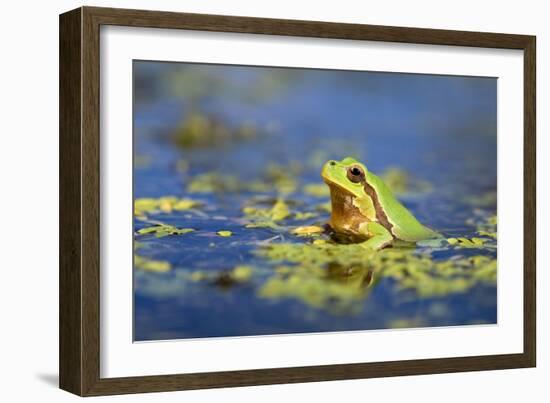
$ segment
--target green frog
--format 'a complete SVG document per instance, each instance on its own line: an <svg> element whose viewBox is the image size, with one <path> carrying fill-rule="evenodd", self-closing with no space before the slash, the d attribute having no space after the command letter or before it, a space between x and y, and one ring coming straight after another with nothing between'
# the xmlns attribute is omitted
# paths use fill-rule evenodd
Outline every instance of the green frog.
<svg viewBox="0 0 550 403"><path fill-rule="evenodd" d="M419 241L430 239L441 238L440 234L422 225L406 207L398 201L381 178L367 170L366 166L351 157L347 157L340 161L331 160L325 163L322 169L321 176L330 189L332 210L329 225L336 234L345 236L355 242L362 242L362 245L369 249L377 250L403 242L413 244Z"/></svg>

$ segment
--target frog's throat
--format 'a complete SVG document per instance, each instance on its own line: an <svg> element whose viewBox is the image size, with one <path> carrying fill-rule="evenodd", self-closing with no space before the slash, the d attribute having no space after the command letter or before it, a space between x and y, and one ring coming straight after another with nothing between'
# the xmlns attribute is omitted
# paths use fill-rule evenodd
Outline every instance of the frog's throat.
<svg viewBox="0 0 550 403"><path fill-rule="evenodd" d="M331 201L332 209L330 223L333 228L337 231L345 227L349 228L352 232L357 229L360 224L364 222L369 221L352 202L357 196L348 190L337 184L325 179L325 183L329 186L331 197ZM383 226L393 235L392 229L393 225L389 220L381 205L380 201L376 192L365 180L362 184L365 192L372 199L376 214L376 220Z"/></svg>
<svg viewBox="0 0 550 403"><path fill-rule="evenodd" d="M369 220L364 216L353 202L356 196L352 193L338 185L331 183L329 185L331 197L331 206L332 204L331 216L329 224L336 232L343 233L355 233L359 231L359 225Z"/></svg>

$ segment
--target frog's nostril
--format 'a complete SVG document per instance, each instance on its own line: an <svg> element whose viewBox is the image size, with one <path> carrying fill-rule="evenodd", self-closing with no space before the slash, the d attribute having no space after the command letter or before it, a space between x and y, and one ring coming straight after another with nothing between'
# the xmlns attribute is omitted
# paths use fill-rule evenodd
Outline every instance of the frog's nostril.
<svg viewBox="0 0 550 403"><path fill-rule="evenodd" d="M336 162L334 160L330 160L332 161L329 161L329 164L332 166L336 165Z"/></svg>

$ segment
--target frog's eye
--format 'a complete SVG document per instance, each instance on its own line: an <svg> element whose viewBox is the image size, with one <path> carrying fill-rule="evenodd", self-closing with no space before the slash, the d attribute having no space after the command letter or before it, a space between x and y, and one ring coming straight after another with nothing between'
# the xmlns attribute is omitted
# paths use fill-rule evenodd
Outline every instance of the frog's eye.
<svg viewBox="0 0 550 403"><path fill-rule="evenodd" d="M355 183L359 183L363 181L364 179L364 172L362 168L358 166L351 166L347 171L347 177L351 182Z"/></svg>

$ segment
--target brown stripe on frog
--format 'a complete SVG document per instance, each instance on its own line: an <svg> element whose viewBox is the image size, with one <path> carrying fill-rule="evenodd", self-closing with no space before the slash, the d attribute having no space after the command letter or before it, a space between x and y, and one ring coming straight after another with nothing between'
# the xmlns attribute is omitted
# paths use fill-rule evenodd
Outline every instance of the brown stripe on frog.
<svg viewBox="0 0 550 403"><path fill-rule="evenodd" d="M377 194L371 185L366 182L364 179L362 182L365 192L373 201L374 206L376 211L376 215L378 220L380 224L384 226L392 235L395 238L391 230L393 226L389 221L381 205Z"/></svg>

